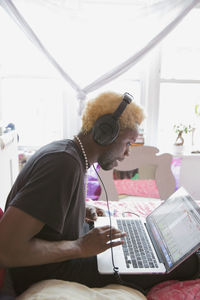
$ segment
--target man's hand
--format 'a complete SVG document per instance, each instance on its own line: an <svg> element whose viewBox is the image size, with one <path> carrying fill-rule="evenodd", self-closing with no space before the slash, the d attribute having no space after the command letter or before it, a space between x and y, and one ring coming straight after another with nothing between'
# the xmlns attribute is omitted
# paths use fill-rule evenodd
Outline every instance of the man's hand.
<svg viewBox="0 0 200 300"><path fill-rule="evenodd" d="M80 257L87 257L94 256L112 247L115 247L124 243L124 241L119 239L127 235L126 234L126 233L119 230L113 227L112 226L111 230L109 225L105 225L107 226L98 227L93 229L83 236L76 241L80 250Z"/></svg>
<svg viewBox="0 0 200 300"><path fill-rule="evenodd" d="M86 216L85 220L87 223L92 222L96 220L98 216L105 216L105 214L103 210L99 208L95 207L91 205L87 205L86 208Z"/></svg>

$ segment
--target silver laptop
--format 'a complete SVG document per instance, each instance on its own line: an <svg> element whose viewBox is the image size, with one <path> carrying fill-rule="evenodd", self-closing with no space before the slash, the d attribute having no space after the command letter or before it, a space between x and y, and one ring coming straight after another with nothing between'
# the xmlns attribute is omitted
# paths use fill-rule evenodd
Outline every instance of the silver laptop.
<svg viewBox="0 0 200 300"><path fill-rule="evenodd" d="M200 208L184 188L181 187L157 208L145 219L136 217L122 218L112 218L112 226L127 232L127 236L124 238L124 244L105 251L97 255L98 271L103 274L109 274L113 273L113 265L118 268L119 273L126 274L159 273L168 273L176 267L187 258L200 248ZM102 226L109 224L109 217L99 217L95 223L95 227ZM110 252L113 251L113 260Z"/></svg>

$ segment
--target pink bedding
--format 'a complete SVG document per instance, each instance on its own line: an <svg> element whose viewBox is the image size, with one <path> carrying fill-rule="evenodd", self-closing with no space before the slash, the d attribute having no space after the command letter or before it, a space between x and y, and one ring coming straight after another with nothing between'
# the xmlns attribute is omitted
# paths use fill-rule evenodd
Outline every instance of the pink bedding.
<svg viewBox="0 0 200 300"><path fill-rule="evenodd" d="M127 216L131 216L133 214L144 217L150 214L150 212L160 205L162 201L158 199L154 199L142 197L132 197L130 196L117 201L109 201L109 205L110 211L111 216L119 217L124 216L125 213L126 215ZM108 215L108 209L106 201L99 200L95 201L87 197L86 202L89 204L100 208L104 210L107 215Z"/></svg>
<svg viewBox="0 0 200 300"><path fill-rule="evenodd" d="M198 279L194 280L182 281L183 282L173 280L169 281L166 281L162 283L158 284L151 289L147 295L147 299L150 300L199 300L200 298L200 279Z"/></svg>
<svg viewBox="0 0 200 300"><path fill-rule="evenodd" d="M150 179L146 180L142 180L140 179L136 180L128 179L121 179L119 180L114 180L114 181L118 195L122 194L129 195L144 197L155 198L160 198L159 192L157 187L156 184L155 180Z"/></svg>

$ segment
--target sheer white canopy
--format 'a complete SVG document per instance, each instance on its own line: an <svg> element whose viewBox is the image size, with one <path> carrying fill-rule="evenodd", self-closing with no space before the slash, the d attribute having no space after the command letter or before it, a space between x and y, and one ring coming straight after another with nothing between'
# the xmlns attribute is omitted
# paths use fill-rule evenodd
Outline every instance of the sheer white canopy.
<svg viewBox="0 0 200 300"><path fill-rule="evenodd" d="M95 1L73 0L69 1L39 0L25 0L0 0L0 5L17 24L32 42L46 57L49 61L76 93L80 102L79 113L82 112L84 101L87 95L120 76L131 68L172 31L176 26L190 11L194 7L200 3L200 0L153 0ZM13 36L7 36L8 40L12 40L10 49L11 57L15 56L17 60L17 44L24 38L20 34L14 37L13 45ZM37 57L35 63L35 67L39 69L43 63L41 57ZM25 45L24 51L34 51L29 44ZM120 13L112 4L121 5ZM5 28L1 28L1 33L9 35ZM21 58L26 59L22 54ZM49 73L53 73L52 68ZM15 43L16 48L12 47Z"/></svg>

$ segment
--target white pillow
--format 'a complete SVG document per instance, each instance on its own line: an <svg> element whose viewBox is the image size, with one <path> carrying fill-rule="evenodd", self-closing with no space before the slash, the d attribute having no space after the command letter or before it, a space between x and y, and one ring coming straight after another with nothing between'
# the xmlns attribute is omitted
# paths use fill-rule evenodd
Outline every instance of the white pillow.
<svg viewBox="0 0 200 300"><path fill-rule="evenodd" d="M123 299L130 300L144 300L148 299L138 291L131 288L120 285L112 284L102 288L90 288L84 285L74 282L65 281L59 280L44 280L33 285L29 288L26 291L16 298L18 300L67 300L75 299L82 300L93 300L91 299L100 300L125 300Z"/></svg>

